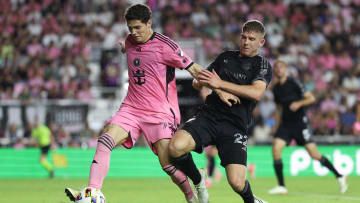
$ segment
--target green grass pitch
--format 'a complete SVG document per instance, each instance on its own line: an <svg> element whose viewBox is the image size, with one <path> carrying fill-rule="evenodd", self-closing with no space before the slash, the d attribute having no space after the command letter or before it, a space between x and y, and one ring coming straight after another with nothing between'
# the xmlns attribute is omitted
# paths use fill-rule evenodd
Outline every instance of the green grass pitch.
<svg viewBox="0 0 360 203"><path fill-rule="evenodd" d="M351 203L360 202L360 177L349 177L349 189L343 196L339 192L338 185L334 177L322 177L286 178L287 186L289 190L289 194L272 196L267 194L266 191L274 186L276 182L274 178L256 178L250 180L253 192L258 196L271 203ZM147 178L142 179L138 178L122 178L124 179L107 178L102 189L107 199L107 203L184 203L186 202L181 193L174 184L172 184L170 179L164 178L159 178L155 179ZM52 180L44 179L0 179L0 202L17 203L70 203L64 193L64 188L68 186L75 188L83 188L87 183L87 179L64 179L56 178ZM211 203L238 203L243 202L239 196L233 192L224 178L219 182L214 184L209 190Z"/></svg>

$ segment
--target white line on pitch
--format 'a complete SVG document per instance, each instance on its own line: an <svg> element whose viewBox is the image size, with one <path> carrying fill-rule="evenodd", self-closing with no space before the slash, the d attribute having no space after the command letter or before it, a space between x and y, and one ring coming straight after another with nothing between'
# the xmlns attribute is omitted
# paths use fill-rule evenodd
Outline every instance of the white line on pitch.
<svg viewBox="0 0 360 203"><path fill-rule="evenodd" d="M360 197L347 196L339 195L328 195L312 193L308 193L294 192L290 192L292 193L288 193L290 194L306 196L314 196L326 198L330 199L337 198L351 200L357 201L360 200Z"/></svg>

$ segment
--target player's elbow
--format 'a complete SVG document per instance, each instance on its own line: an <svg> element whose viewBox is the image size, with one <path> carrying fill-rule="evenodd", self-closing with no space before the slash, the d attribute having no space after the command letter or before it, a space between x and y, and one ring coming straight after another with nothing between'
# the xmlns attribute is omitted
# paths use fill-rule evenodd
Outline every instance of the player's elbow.
<svg viewBox="0 0 360 203"><path fill-rule="evenodd" d="M316 102L316 100L315 96L311 93L310 92L306 94L306 98L309 102L307 103L312 104Z"/></svg>
<svg viewBox="0 0 360 203"><path fill-rule="evenodd" d="M258 94L254 94L251 99L252 99L257 102L259 102L261 100L262 96L262 94L260 93L256 93Z"/></svg>
<svg viewBox="0 0 360 203"><path fill-rule="evenodd" d="M312 95L310 98L311 105L312 104L316 102L316 98Z"/></svg>

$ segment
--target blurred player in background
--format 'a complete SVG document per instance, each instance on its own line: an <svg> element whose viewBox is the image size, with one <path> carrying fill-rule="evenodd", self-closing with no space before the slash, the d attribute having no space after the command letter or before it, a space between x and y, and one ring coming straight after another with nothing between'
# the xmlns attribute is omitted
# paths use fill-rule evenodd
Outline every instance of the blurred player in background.
<svg viewBox="0 0 360 203"><path fill-rule="evenodd" d="M251 203L266 202L253 195L250 184L246 179L247 151L248 130L252 123L252 112L265 91L271 80L272 73L271 66L265 58L259 55L259 49L265 44L265 29L262 23L255 20L251 20L246 22L243 26L240 41L240 51L227 51L219 55L207 70L203 70L199 75L198 80L193 83L194 88L200 90L205 84L215 90L206 98L205 105L198 115L186 122L182 130L177 131L171 141L169 146L171 155L187 176L192 177L198 170L192 163L190 151L202 152L203 148L209 145L216 145L222 165L226 171L228 181L234 191L241 196L245 203ZM221 94L221 95L213 93L220 89L232 95ZM222 97L226 97L228 102L224 103Z"/></svg>
<svg viewBox="0 0 360 203"><path fill-rule="evenodd" d="M214 180L219 182L222 177L222 173L217 170L215 161L218 154L218 150L217 150L216 146L212 145L205 147L205 151L207 160L207 170L208 176L206 180L206 185L207 187L211 187L213 183ZM199 94L203 102L205 102L207 96L211 94L212 90L211 89L206 87L202 87L200 91L199 90Z"/></svg>
<svg viewBox="0 0 360 203"><path fill-rule="evenodd" d="M207 169L208 177L206 180L206 185L207 187L211 187L212 186L214 181L217 182L221 180L222 176L222 174L218 169L216 165L216 156L218 155L218 151L216 147L217 146L211 145L207 147L206 146L205 150L207 161Z"/></svg>
<svg viewBox="0 0 360 203"><path fill-rule="evenodd" d="M36 139L39 146L41 150L41 154L39 159L40 163L46 170L49 174L49 177L52 178L54 177L54 169L53 165L49 162L48 158L47 158L49 150L51 149L51 139L52 133L50 129L45 125L40 124L38 120L37 122L37 119L33 125L31 132L32 136Z"/></svg>
<svg viewBox="0 0 360 203"><path fill-rule="evenodd" d="M275 133L273 143L272 151L274 162L274 167L279 185L269 191L269 194L286 194L288 191L285 186L283 174L283 165L281 155L283 148L287 145L294 139L298 145L304 146L307 151L312 158L318 160L321 164L329 169L336 177L340 185L340 190L343 194L347 189L346 176L341 175L334 167L326 157L319 153L316 143L312 139L312 134L308 124L308 120L305 113L305 107L314 103L315 102L315 98L311 92L305 92L305 91L301 83L295 79L288 76L288 68L286 63L282 61L276 61L274 65L274 74L277 82L273 87L274 101L275 99L276 107L275 117L276 123L274 129Z"/></svg>
<svg viewBox="0 0 360 203"><path fill-rule="evenodd" d="M132 148L138 137L143 134L152 150L157 155L163 170L170 176L173 181L184 192L187 202L198 202L198 195L202 203L207 203L208 194L205 184L205 176L200 177L201 181L193 181L197 192L197 196L193 191L185 174L174 166L170 161L168 150L168 145L180 121L180 117L175 80L175 68L185 69L190 72L192 76L196 78L198 74L203 68L191 60L180 48L174 41L163 35L155 32L151 28L152 23L151 16L151 11L148 6L141 4L137 4L128 8L125 14L125 18L130 32L121 51L126 53L127 57L129 81L129 86L127 94L119 109L114 116L110 118L99 137L94 158L90 168L89 186L98 189L102 188L103 181L108 171L111 151L118 145L122 145L128 148ZM71 201L75 201L79 192L70 188L66 188L65 191Z"/></svg>

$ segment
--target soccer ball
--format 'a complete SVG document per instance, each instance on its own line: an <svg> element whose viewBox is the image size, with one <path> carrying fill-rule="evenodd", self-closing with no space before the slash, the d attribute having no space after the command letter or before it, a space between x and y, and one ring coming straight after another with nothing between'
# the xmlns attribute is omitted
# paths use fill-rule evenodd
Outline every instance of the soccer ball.
<svg viewBox="0 0 360 203"><path fill-rule="evenodd" d="M76 198L75 202L78 203L105 203L106 201L105 197L101 191L97 189L91 187L87 187L82 190L81 190L79 194Z"/></svg>

